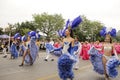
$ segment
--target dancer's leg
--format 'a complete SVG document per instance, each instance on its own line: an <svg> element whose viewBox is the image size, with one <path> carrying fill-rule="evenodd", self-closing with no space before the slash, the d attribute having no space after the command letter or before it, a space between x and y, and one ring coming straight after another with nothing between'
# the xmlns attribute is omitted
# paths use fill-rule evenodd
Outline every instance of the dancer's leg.
<svg viewBox="0 0 120 80"><path fill-rule="evenodd" d="M23 55L23 57L21 65L18 66L23 66L24 64L25 56L27 55L27 51L25 51Z"/></svg>
<svg viewBox="0 0 120 80"><path fill-rule="evenodd" d="M104 69L105 79L105 80L109 80L109 76L107 75L106 68L106 63L107 61L105 57L103 55L102 60Z"/></svg>

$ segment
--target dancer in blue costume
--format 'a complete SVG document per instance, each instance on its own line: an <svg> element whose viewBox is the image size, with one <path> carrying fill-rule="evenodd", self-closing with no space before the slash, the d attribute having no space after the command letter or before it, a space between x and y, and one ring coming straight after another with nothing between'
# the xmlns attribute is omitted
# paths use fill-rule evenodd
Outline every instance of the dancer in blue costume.
<svg viewBox="0 0 120 80"><path fill-rule="evenodd" d="M116 68L117 67L120 65L120 60L119 62L117 54L112 43L112 39L111 38L112 34L115 34L115 31L112 30L111 32L109 31L110 32L105 32L108 30L104 29L101 31L101 34L105 36L105 43L103 45L102 49L97 49L93 46L89 51L90 57L90 61L91 61L95 71L100 74L104 74L105 76L105 80L110 80L110 76L111 78L115 78L118 74L118 72ZM104 52L104 54L100 54L98 50L103 50ZM113 52L115 56L112 56Z"/></svg>
<svg viewBox="0 0 120 80"><path fill-rule="evenodd" d="M81 50L81 44L78 40L78 39L77 35L75 38L74 49L74 56L76 60L76 63L74 65L74 69L77 70L78 70L79 66L78 67L79 63L79 54Z"/></svg>
<svg viewBox="0 0 120 80"><path fill-rule="evenodd" d="M39 49L40 51L39 47L40 49L40 36L41 36L38 32L36 35L36 40L37 50L38 52L37 51L37 55L39 58L39 53L38 55Z"/></svg>
<svg viewBox="0 0 120 80"><path fill-rule="evenodd" d="M38 55L38 51L39 51L37 44L36 44L36 40L38 37L37 33L35 31L31 31L31 33L30 34L32 34L30 35L30 55L31 55L31 58L29 57L29 55L28 55L25 57L25 61L28 64L32 65L34 63ZM31 60L32 60L32 63L31 63ZM32 59L31 59L32 58Z"/></svg>
<svg viewBox="0 0 120 80"><path fill-rule="evenodd" d="M62 51L63 55L62 54L58 60L58 65L59 75L62 80L67 80L68 78L72 80L73 80L74 76L73 70L71 69L73 69L73 65L75 62L75 58L73 56L73 52L74 48L73 50L74 44L74 39L72 37L72 31L69 27L69 29L66 29L65 34L66 34L66 38L63 39L63 47Z"/></svg>
<svg viewBox="0 0 120 80"><path fill-rule="evenodd" d="M25 57L28 53L29 49L28 46L29 48L29 43L30 39L25 36L24 35L21 39L22 43L23 55L23 59L21 65L18 66L23 66L24 64ZM28 49L27 50L27 48L28 48Z"/></svg>
<svg viewBox="0 0 120 80"><path fill-rule="evenodd" d="M76 61L75 57L74 56L74 39L72 38L73 36L72 29L76 28L82 21L81 17L79 16L76 18L71 22L68 20L66 24L66 25L62 31L60 29L58 32L59 36L65 36L65 38L63 40L62 47L58 48L59 49L54 49L54 51L58 51L62 50L62 55L59 57L58 62L58 67L59 75L62 80L67 80L68 79L73 80L74 76L73 70L73 66Z"/></svg>
<svg viewBox="0 0 120 80"><path fill-rule="evenodd" d="M46 57L44 60L44 61L48 61L49 58L52 57L51 60L51 61L55 61L54 60L51 54L53 53L50 54L50 53L54 48L52 44L50 42L50 38L47 38L47 40L45 44L47 56Z"/></svg>
<svg viewBox="0 0 120 80"><path fill-rule="evenodd" d="M16 39L21 36L19 35L21 34L17 33L14 35L14 38L12 44L10 48L11 56L11 60L13 58L14 59L18 57L18 52L16 46L17 40Z"/></svg>
<svg viewBox="0 0 120 80"><path fill-rule="evenodd" d="M28 64L32 65L36 59L36 58L38 54L38 48L36 44L36 38L37 40L36 33L35 31L32 31L28 33L27 43L26 41L25 45L25 49L22 62L21 65L18 66L23 66L24 65L24 61Z"/></svg>

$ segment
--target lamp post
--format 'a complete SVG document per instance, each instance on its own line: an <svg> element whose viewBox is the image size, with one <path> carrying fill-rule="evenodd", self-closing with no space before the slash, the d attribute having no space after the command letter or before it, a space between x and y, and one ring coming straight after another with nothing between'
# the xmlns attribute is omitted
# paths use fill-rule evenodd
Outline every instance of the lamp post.
<svg viewBox="0 0 120 80"><path fill-rule="evenodd" d="M13 25L8 23L9 27L9 31L8 29L9 33L9 39L8 48L8 52L10 52L10 43L12 30L15 30L15 27L11 26Z"/></svg>
<svg viewBox="0 0 120 80"><path fill-rule="evenodd" d="M92 41L96 40L96 34L93 33L97 30L97 26L94 27L96 28L91 28L91 33ZM94 37L94 35L95 35L95 36Z"/></svg>
<svg viewBox="0 0 120 80"><path fill-rule="evenodd" d="M12 25L8 23L9 27L9 39L8 50L8 54L10 51L10 41L12 28Z"/></svg>

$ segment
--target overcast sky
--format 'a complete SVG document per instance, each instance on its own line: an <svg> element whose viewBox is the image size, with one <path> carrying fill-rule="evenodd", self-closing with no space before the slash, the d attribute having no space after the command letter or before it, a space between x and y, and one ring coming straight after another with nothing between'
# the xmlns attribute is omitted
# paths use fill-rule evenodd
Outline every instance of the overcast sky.
<svg viewBox="0 0 120 80"><path fill-rule="evenodd" d="M56 13L58 14L62 14L63 18L67 20L68 18L72 20L73 19L79 15L85 15L88 19L92 20L96 20L101 22L105 24L106 27L113 27L119 30L120 30L120 0L0 0L0 27L7 26L8 23L12 23L13 24L18 22L27 21L25 20L31 21L32 19L32 14L37 13L42 14L40 13L47 12L48 14L52 14Z"/></svg>

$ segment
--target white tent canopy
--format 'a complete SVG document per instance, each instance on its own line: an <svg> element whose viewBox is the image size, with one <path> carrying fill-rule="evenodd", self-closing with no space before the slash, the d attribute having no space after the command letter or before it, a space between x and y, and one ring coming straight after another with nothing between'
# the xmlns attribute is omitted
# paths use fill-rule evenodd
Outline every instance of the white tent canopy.
<svg viewBox="0 0 120 80"><path fill-rule="evenodd" d="M42 36L46 36L48 35L42 32L40 32L38 33Z"/></svg>
<svg viewBox="0 0 120 80"><path fill-rule="evenodd" d="M10 37L6 34L2 34L4 35L0 35L0 38L4 38L2 39L7 38L8 38Z"/></svg>

